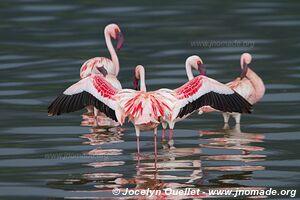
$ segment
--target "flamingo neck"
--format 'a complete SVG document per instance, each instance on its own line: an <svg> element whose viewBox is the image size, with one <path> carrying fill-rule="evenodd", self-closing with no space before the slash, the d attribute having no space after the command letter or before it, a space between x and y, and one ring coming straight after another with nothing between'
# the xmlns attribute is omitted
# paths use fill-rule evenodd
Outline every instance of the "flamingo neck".
<svg viewBox="0 0 300 200"><path fill-rule="evenodd" d="M145 74L144 70L140 70L139 74L140 78L140 91L142 91L146 92L145 76Z"/></svg>
<svg viewBox="0 0 300 200"><path fill-rule="evenodd" d="M115 70L115 74L113 75L117 76L119 72L119 61L115 50L112 44L111 38L108 32L109 31L105 31L104 36L105 34L105 38L106 44L111 56L111 59L113 63Z"/></svg>
<svg viewBox="0 0 300 200"><path fill-rule="evenodd" d="M188 63L186 62L185 66L186 70L186 74L187 74L189 80L191 80L195 77L194 76L192 72L192 66Z"/></svg>
<svg viewBox="0 0 300 200"><path fill-rule="evenodd" d="M246 76L251 82L255 90L255 102L259 101L264 95L265 91L265 86L262 80L254 71L249 68L248 68Z"/></svg>

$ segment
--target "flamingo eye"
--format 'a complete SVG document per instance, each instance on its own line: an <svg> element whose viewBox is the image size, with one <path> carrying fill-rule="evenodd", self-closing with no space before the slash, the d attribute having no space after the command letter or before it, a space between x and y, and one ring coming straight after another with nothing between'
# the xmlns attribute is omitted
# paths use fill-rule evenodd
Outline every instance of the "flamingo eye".
<svg viewBox="0 0 300 200"><path fill-rule="evenodd" d="M198 60L197 63L197 65L201 65L201 61Z"/></svg>

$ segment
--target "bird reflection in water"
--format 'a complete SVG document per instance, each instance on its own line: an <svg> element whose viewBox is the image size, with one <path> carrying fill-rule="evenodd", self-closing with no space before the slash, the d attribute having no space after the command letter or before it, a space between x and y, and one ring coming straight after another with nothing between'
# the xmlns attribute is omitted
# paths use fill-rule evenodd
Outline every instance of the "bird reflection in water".
<svg viewBox="0 0 300 200"><path fill-rule="evenodd" d="M118 187L124 192L125 188L140 189L162 190L166 188L176 189L191 188L199 188L203 191L206 191L212 187L216 189L224 189L233 187L242 189L245 188L250 189L242 185L240 181L252 180L253 171L264 170L264 166L248 164L250 163L265 160L265 155L259 153L265 148L250 144L253 143L258 144L263 142L264 134L241 132L239 124L232 128L227 125L218 131L201 131L199 140L200 145L195 147L189 147L178 145L179 147L174 146L174 140L162 143L162 149L160 147L156 158L151 150L140 155L140 159L136 154L133 154L136 165L135 173L131 175L123 170L120 170L120 166L126 165L125 161L114 161L114 156L123 154L122 149L95 149L87 153L90 155L104 155L110 158L106 161L96 162L87 165L91 167L97 168L98 172L85 174L81 175L86 179L97 180L104 180L95 183L94 187L103 190L102 192ZM101 137L98 136L97 144L103 144L112 143L116 140L107 141L105 136ZM91 142L90 138L85 136L90 142L84 143L93 145L96 142ZM110 173L103 169L107 167L111 168ZM117 138L123 135L121 133L115 133ZM105 132L101 133L97 135L114 134ZM251 189L264 189L256 187ZM209 153L203 154L202 150ZM221 149L217 151L213 151L213 149ZM218 162L216 165L214 161ZM204 168L202 166L204 161Z"/></svg>
<svg viewBox="0 0 300 200"><path fill-rule="evenodd" d="M90 133L79 136L82 138L88 140L82 143L88 145L97 146L97 147L83 154L96 158L96 161L84 165L97 169L95 173L86 173L82 174L82 179L89 180L94 183L96 188L113 188L117 186L110 184L111 180L113 180L124 175L115 170L109 170L113 172L102 172L101 168L102 169L106 168L119 167L124 165L126 161L116 160L112 160L116 157L117 159L123 155L123 150L118 148L111 148L109 149L101 148L101 146L106 145L124 142L123 137L123 128L118 127L118 123L106 117L101 115L101 112L97 117L96 121L94 117L91 113L87 113L82 115L83 119L81 125L84 126L92 126L90 129ZM103 184L98 185L99 182ZM94 123L97 122L97 124Z"/></svg>
<svg viewBox="0 0 300 200"><path fill-rule="evenodd" d="M117 187L123 192L128 188L139 190L143 189L160 190L163 192L154 198L166 198L163 189L170 188L174 190L188 188L200 189L202 191L207 191L212 188L217 189L237 188L242 189L244 188L251 189L243 185L243 181L251 180L254 171L260 170L264 170L263 166L257 165L257 161L264 161L266 156L260 153L265 149L258 144L263 142L264 138L264 134L241 132L239 124L232 128L226 125L220 130L216 131L200 131L200 137L197 138L199 145L189 146L182 144L175 145L173 139L167 142L163 141L158 149L156 158L153 152L144 150L140 157L134 153L132 154L136 165L135 170L131 170L132 163L132 159L125 155L122 148L118 148L118 143L123 143L123 130L119 128L114 128L107 132L107 126L98 126L91 127L91 132L80 137L86 139L83 144L97 147L84 153L85 155L94 156L96 160L82 165L90 167L87 171L83 172L78 179L74 178L65 180L59 184L78 185L93 186L87 191L91 192L111 194L112 189ZM82 124L83 124L90 118L84 117ZM208 194L202 194L198 198L206 197ZM257 187L252 189L264 189ZM179 198L191 198L182 196ZM106 148L101 148L105 145Z"/></svg>
<svg viewBox="0 0 300 200"><path fill-rule="evenodd" d="M211 155L202 155L201 160L207 165L204 168L205 174L205 178L208 182L206 186L222 189L226 189L228 187L232 188L233 187L241 189L252 189L241 185L244 181L251 180L254 171L265 170L265 166L257 165L257 162L265 160L266 155L258 153L265 149L261 147L250 144L253 143L258 144L263 142L264 138L264 135L259 133L246 133L241 131L239 123L231 129L226 123L221 131L200 131L200 137L209 143L204 144L200 144L200 147ZM214 149L219 149L217 156L213 150ZM265 189L260 187L254 189ZM255 162L255 164L250 164L251 162Z"/></svg>
<svg viewBox="0 0 300 200"><path fill-rule="evenodd" d="M82 138L90 140L83 143L86 144L95 145L99 145L111 143L115 143L124 142L121 138L123 137L123 132L124 130L122 128L118 127L118 123L105 116L101 113L97 116L97 120L95 120L93 113L86 113L82 115L82 119L81 126L89 126L93 127L90 130L90 134L86 134L80 137ZM94 123L97 122L97 124Z"/></svg>
<svg viewBox="0 0 300 200"><path fill-rule="evenodd" d="M124 142L122 138L123 136L123 130L118 127L110 127L105 124L102 126L95 126L90 129L90 133L85 134L80 137L86 140L82 143L85 145L90 145L94 148L91 150L82 152L82 156L78 156L78 159L82 159L82 163L80 168L84 169L88 169L86 172L79 175L72 175L72 178L67 178L63 180L57 181L50 181L46 184L54 188L58 188L66 190L69 190L70 186L73 186L73 190L75 185L85 188L87 184L88 185L93 185L97 188L101 188L103 187L107 189L110 188L110 190L103 190L103 192L107 192L111 194L111 188L117 187L115 184L111 184L110 185L111 181L123 176L123 174L118 172L119 167L125 165L125 161L119 160L120 159L114 160L115 157L120 158L123 154L123 150L118 148L113 148L107 149L101 148L102 145L106 145ZM75 192L99 192L94 190L88 191L84 189L76 189ZM83 119L82 124L87 124L87 121L91 119L86 115ZM92 160L92 162L85 163L88 160ZM111 170L104 170L108 167ZM91 167L95 169L97 170L91 170ZM88 165L88 168L83 167Z"/></svg>
<svg viewBox="0 0 300 200"><path fill-rule="evenodd" d="M210 142L207 144L201 144L200 146L203 148L207 148L231 150L238 150L242 153L235 155L237 154L231 155L221 155L203 156L204 159L209 160L234 160L248 162L258 161L262 161L265 159L265 155L257 154L252 154L252 152L257 152L262 151L265 149L262 147L250 145L250 143L259 143L263 142L264 136L263 134L249 133L241 132L240 125L238 124L233 128L231 129L228 124L225 124L222 130L213 132L201 131L200 134L201 137L210 137L202 140L207 140ZM219 136L219 137L211 137L214 136ZM222 135L225 137L220 137Z"/></svg>
<svg viewBox="0 0 300 200"><path fill-rule="evenodd" d="M96 127L104 129L108 129L115 128L119 126L119 123L109 118L102 113L100 113L96 116L91 112L87 112L89 113L85 113L82 115L82 119L81 126L89 126ZM98 119L96 120L95 121L95 116Z"/></svg>
<svg viewBox="0 0 300 200"><path fill-rule="evenodd" d="M133 188L137 190L145 189L158 190L162 190L161 196L165 195L162 189L169 188L174 190L178 189L191 188L195 188L196 185L202 185L202 169L200 157L201 151L200 147L192 148L185 147L183 148L176 148L174 145L174 140L170 140L169 142L163 142L161 150L159 150L157 156L145 153L141 154L139 159L137 154L135 158L137 164L136 165L136 175L132 178L127 179L122 177L115 180L115 182L119 188L126 187L129 185ZM169 198L172 196L168 196Z"/></svg>

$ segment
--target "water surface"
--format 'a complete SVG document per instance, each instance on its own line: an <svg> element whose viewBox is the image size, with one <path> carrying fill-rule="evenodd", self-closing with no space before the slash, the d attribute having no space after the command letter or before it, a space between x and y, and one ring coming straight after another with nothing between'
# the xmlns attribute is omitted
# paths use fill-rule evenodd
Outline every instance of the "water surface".
<svg viewBox="0 0 300 200"><path fill-rule="evenodd" d="M116 187L121 188L157 189L168 188L199 188L204 191L213 188L262 188L295 189L299 188L299 141L300 61L299 57L300 39L299 35L300 27L299 4L297 0L281 1L177 1L157 1L134 3L130 1L67 1L5 0L0 2L0 98L1 117L0 140L0 196L4 199L12 199L16 196L25 199L56 197L64 198L112 197L111 190ZM153 157L153 136L151 131L141 133L141 159L139 163L136 154L135 131L130 123L121 128L108 131L98 127L92 127L93 123L88 117L80 116L84 111L68 114L58 117L47 117L47 105L65 88L79 79L79 70L82 63L89 58L97 56L109 56L104 42L103 31L105 25L112 22L119 23L125 36L126 45L119 53L121 68L119 78L124 87L132 87L134 65L141 64L145 66L148 89L154 90L163 87L176 88L187 80L184 68L185 59L190 55L195 54L201 56L207 67L207 75L224 83L236 78L240 74L239 57L244 51L253 54L252 68L265 80L267 91L262 101L256 105L253 114L243 116L241 126L224 127L221 115L216 113L199 116L196 114L183 122L177 124L174 133L174 140L162 143L158 135L158 157L156 163ZM209 47L202 45L207 42L215 42Z"/></svg>

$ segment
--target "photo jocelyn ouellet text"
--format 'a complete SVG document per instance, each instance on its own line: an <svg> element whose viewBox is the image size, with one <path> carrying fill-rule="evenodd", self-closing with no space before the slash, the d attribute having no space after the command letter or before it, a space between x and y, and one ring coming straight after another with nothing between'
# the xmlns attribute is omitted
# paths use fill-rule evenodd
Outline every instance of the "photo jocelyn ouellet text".
<svg viewBox="0 0 300 200"><path fill-rule="evenodd" d="M293 198L296 196L297 191L294 189L285 189L279 190L271 188L266 189L257 189L253 188L249 189L215 189L203 190L195 188L181 188L175 189L169 188L165 188L161 190L144 189L124 188L120 189L115 187L112 191L112 194L116 196L145 196L150 197L163 195L170 196L207 196L211 197L222 196L239 197L244 196L286 196Z"/></svg>

